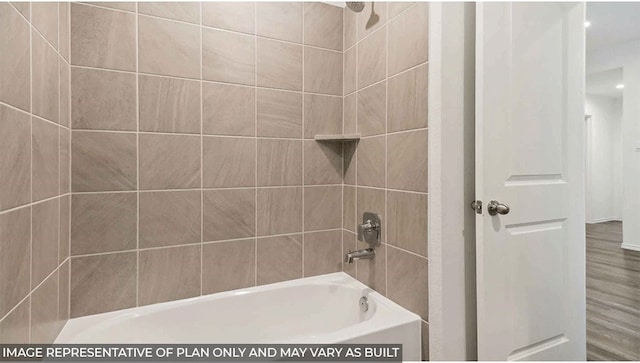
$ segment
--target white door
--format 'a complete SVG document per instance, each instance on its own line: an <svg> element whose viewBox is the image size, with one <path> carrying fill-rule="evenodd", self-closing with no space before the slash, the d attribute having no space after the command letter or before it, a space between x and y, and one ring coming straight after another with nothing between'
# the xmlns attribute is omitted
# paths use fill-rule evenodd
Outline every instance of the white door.
<svg viewBox="0 0 640 363"><path fill-rule="evenodd" d="M586 360L585 317L584 147L584 37L585 5L581 3L485 3L477 4L476 113L476 197L483 202L481 214L477 214L477 272L478 360ZM489 215L489 203L492 199L510 207L508 214Z"/></svg>

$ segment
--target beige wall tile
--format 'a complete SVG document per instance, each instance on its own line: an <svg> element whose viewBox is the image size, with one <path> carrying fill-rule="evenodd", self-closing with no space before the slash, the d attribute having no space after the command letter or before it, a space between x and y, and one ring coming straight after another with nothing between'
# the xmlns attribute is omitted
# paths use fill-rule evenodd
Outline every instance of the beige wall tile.
<svg viewBox="0 0 640 363"><path fill-rule="evenodd" d="M201 124L200 89L200 82L171 78L140 75L138 79L139 85L139 122L141 131L195 133L200 133Z"/></svg>
<svg viewBox="0 0 640 363"><path fill-rule="evenodd" d="M201 245L174 247L139 251L139 305L144 305L192 297L200 295L201 253Z"/></svg>
<svg viewBox="0 0 640 363"><path fill-rule="evenodd" d="M255 3L251 2L202 2L202 20L204 25L219 28L254 34L255 26Z"/></svg>
<svg viewBox="0 0 640 363"><path fill-rule="evenodd" d="M343 97L339 97L308 94L304 94L304 137L308 139L313 139L315 135L324 134L342 134Z"/></svg>
<svg viewBox="0 0 640 363"><path fill-rule="evenodd" d="M305 233L304 240L304 277L342 271L342 230L336 230L334 231L326 231L309 233Z"/></svg>
<svg viewBox="0 0 640 363"><path fill-rule="evenodd" d="M59 62L59 82L60 112L59 123L64 126L70 128L71 126L71 116L70 73L70 67L65 61L61 60Z"/></svg>
<svg viewBox="0 0 640 363"><path fill-rule="evenodd" d="M356 230L356 188L354 187L345 185L343 188L343 228L355 232Z"/></svg>
<svg viewBox="0 0 640 363"><path fill-rule="evenodd" d="M14 2L10 2L18 11L20 13L28 20L30 20L30 2L26 2L12 1Z"/></svg>
<svg viewBox="0 0 640 363"><path fill-rule="evenodd" d="M58 260L60 264L65 261L70 254L70 242L71 220L71 195L60 196L60 203L59 232L59 256Z"/></svg>
<svg viewBox="0 0 640 363"><path fill-rule="evenodd" d="M76 194L72 195L71 255L74 256L87 254L112 252L135 249L137 245L137 221L137 193L100 193L98 194Z"/></svg>
<svg viewBox="0 0 640 363"><path fill-rule="evenodd" d="M356 185L357 161L357 146L360 142L346 142L342 144L344 149L343 168L343 180L345 184L352 185Z"/></svg>
<svg viewBox="0 0 640 363"><path fill-rule="evenodd" d="M213 188L218 187L248 187L255 186L256 160L256 141L252 138L214 137L207 136L203 138L203 187Z"/></svg>
<svg viewBox="0 0 640 363"><path fill-rule="evenodd" d="M271 137L300 138L302 134L302 104L303 96L301 93L280 91L265 89L257 89L257 135Z"/></svg>
<svg viewBox="0 0 640 363"><path fill-rule="evenodd" d="M405 308L421 316L422 319L428 319L428 265L426 259L397 249L392 247L387 248L388 258L388 287L387 296Z"/></svg>
<svg viewBox="0 0 640 363"><path fill-rule="evenodd" d="M106 7L108 8L121 10L125 11L134 12L136 11L136 3L134 2L125 2L115 1L113 2L90 2L90 4L102 7Z"/></svg>
<svg viewBox="0 0 640 363"><path fill-rule="evenodd" d="M58 46L58 2L31 2L31 23L46 40L57 50Z"/></svg>
<svg viewBox="0 0 640 363"><path fill-rule="evenodd" d="M30 292L31 240L31 217L30 208L26 207L0 215L0 255L0 316L4 316Z"/></svg>
<svg viewBox="0 0 640 363"><path fill-rule="evenodd" d="M355 45L357 41L357 13L345 7L343 11L344 13L344 22L343 26L344 40L344 50L348 49Z"/></svg>
<svg viewBox="0 0 640 363"><path fill-rule="evenodd" d="M201 242L201 191L179 191L145 192L139 194L139 248L159 247Z"/></svg>
<svg viewBox="0 0 640 363"><path fill-rule="evenodd" d="M137 183L136 148L136 134L96 132L81 132L73 131L72 136L72 192L129 190L135 190Z"/></svg>
<svg viewBox="0 0 640 363"><path fill-rule="evenodd" d="M344 62L343 66L344 82L343 89L345 95L349 94L357 90L357 74L357 47L353 47L344 53Z"/></svg>
<svg viewBox="0 0 640 363"><path fill-rule="evenodd" d="M139 155L140 189L171 189L194 188L200 187L201 147L201 138L196 136L151 134L139 134Z"/></svg>
<svg viewBox="0 0 640 363"><path fill-rule="evenodd" d="M53 343L59 332L60 325L58 319L58 273L56 272L47 278L33 293L31 297L31 344L49 344Z"/></svg>
<svg viewBox="0 0 640 363"><path fill-rule="evenodd" d="M268 284L302 277L302 235L297 235L279 236L275 237L259 238L257 242L257 284L260 285Z"/></svg>
<svg viewBox="0 0 640 363"><path fill-rule="evenodd" d="M383 81L358 92L357 119L358 126L357 127L359 133L364 136L384 134L386 131L386 118L387 114L386 103L386 82Z"/></svg>
<svg viewBox="0 0 640 363"><path fill-rule="evenodd" d="M256 13L257 17L256 30L257 35L277 39L300 43L302 42L302 19L303 3L299 2L256 2Z"/></svg>
<svg viewBox="0 0 640 363"><path fill-rule="evenodd" d="M389 43L388 47L389 53L389 75L393 75L399 72L424 62L428 60L429 29L428 12L428 3L418 3L409 10L400 15L389 23Z"/></svg>
<svg viewBox="0 0 640 363"><path fill-rule="evenodd" d="M354 93L348 96L344 97L343 108L343 129L344 133L357 133L357 94Z"/></svg>
<svg viewBox="0 0 640 363"><path fill-rule="evenodd" d="M387 2L365 2L364 10L357 14L358 30L358 39L361 40L365 37L373 32L387 22Z"/></svg>
<svg viewBox="0 0 640 363"><path fill-rule="evenodd" d="M68 64L70 61L70 2L59 2L59 16L58 20L59 32L59 49L60 54L66 61Z"/></svg>
<svg viewBox="0 0 640 363"><path fill-rule="evenodd" d="M343 240L342 253L341 257L344 261L344 257L349 252L357 250L356 245L356 234L347 230L343 230ZM348 274L354 278L356 278L356 263L351 263L343 262L343 272Z"/></svg>
<svg viewBox="0 0 640 363"><path fill-rule="evenodd" d="M72 67L71 71L72 125L74 129L117 130L137 130L136 105L136 74L107 71Z"/></svg>
<svg viewBox="0 0 640 363"><path fill-rule="evenodd" d="M304 185L332 184L339 184L342 180L342 145L338 143L333 143L317 142L313 140L304 141Z"/></svg>
<svg viewBox="0 0 640 363"><path fill-rule="evenodd" d="M33 201L39 200L55 196L59 193L59 127L43 120L33 117L32 120L32 176L33 184L32 195Z"/></svg>
<svg viewBox="0 0 640 363"><path fill-rule="evenodd" d="M58 305L58 319L60 326L64 325L69 318L69 296L70 288L69 290L70 278L70 261L66 261L60 266L59 271L59 282Z"/></svg>
<svg viewBox="0 0 640 363"><path fill-rule="evenodd" d="M386 77L386 30L383 28L374 33L370 36L358 43L358 86L360 89L383 79Z"/></svg>
<svg viewBox="0 0 640 363"><path fill-rule="evenodd" d="M29 342L30 320L30 298L25 299L25 300L0 322L0 343L5 344L24 344Z"/></svg>
<svg viewBox="0 0 640 363"><path fill-rule="evenodd" d="M72 3L71 8L71 56L73 65L78 65L132 71L136 71L136 18L135 14L109 10L95 7Z"/></svg>
<svg viewBox="0 0 640 363"><path fill-rule="evenodd" d="M302 185L302 141L298 140L264 139L258 139L257 166L257 180L259 186L271 186Z"/></svg>
<svg viewBox="0 0 640 363"><path fill-rule="evenodd" d="M391 19L405 10L415 3L416 2L402 2L398 1L400 2L389 2L388 5L388 10L389 18Z"/></svg>
<svg viewBox="0 0 640 363"><path fill-rule="evenodd" d="M72 318L133 307L136 305L137 255L136 251L101 255L81 257L72 257L71 262L71 272L70 317Z"/></svg>
<svg viewBox="0 0 640 363"><path fill-rule="evenodd" d="M29 203L31 200L31 119L29 114L21 112L0 104L0 152L3 156L0 160L0 185L4 186L0 191L0 210L4 210Z"/></svg>
<svg viewBox="0 0 640 363"><path fill-rule="evenodd" d="M428 361L429 359L429 324L423 320L421 326L421 340L422 356L422 360L424 361Z"/></svg>
<svg viewBox="0 0 640 363"><path fill-rule="evenodd" d="M357 181L358 185L378 187L385 188L385 136L377 136L361 139L358 144L357 161ZM411 159L407 158L408 162Z"/></svg>
<svg viewBox="0 0 640 363"><path fill-rule="evenodd" d="M200 78L200 26L192 25L143 16L138 16L139 72L191 78Z"/></svg>
<svg viewBox="0 0 640 363"><path fill-rule="evenodd" d="M47 277L52 272L58 267L58 231L59 201L57 198L33 205L32 210L32 265L31 288L35 287Z"/></svg>
<svg viewBox="0 0 640 363"><path fill-rule="evenodd" d="M0 3L0 42L3 50L0 56L0 78L2 81L0 84L0 101L4 102L27 111L31 109L30 88L31 84L30 79L31 72L30 67L30 26L9 3Z"/></svg>
<svg viewBox="0 0 640 363"><path fill-rule="evenodd" d="M427 195L423 194L388 191L387 194L388 211L387 234L389 244L408 250L426 257L427 255L427 206L428 204Z"/></svg>
<svg viewBox="0 0 640 363"><path fill-rule="evenodd" d="M287 188L280 188L258 189L257 194L257 234L260 236L300 232L302 229L302 187L289 187Z"/></svg>
<svg viewBox="0 0 640 363"><path fill-rule="evenodd" d="M304 4L304 40L305 44L320 47L343 51L343 9L339 7L319 2L308 2Z"/></svg>
<svg viewBox="0 0 640 363"><path fill-rule="evenodd" d="M178 20L191 23L200 24L200 2L141 2L137 4L139 13L144 14L152 15L160 17Z"/></svg>
<svg viewBox="0 0 640 363"><path fill-rule="evenodd" d="M382 242L385 242L386 228L388 222L386 217L385 208L385 190L377 189L358 187L356 190L356 208L355 223L358 224L363 223L363 216L365 212L372 212L380 215L382 222L382 230L381 235ZM368 248L368 244L362 242L358 242L359 248Z"/></svg>
<svg viewBox="0 0 640 363"><path fill-rule="evenodd" d="M203 190L203 242L244 238L255 236L255 193L255 189L231 189L229 190Z"/></svg>
<svg viewBox="0 0 640 363"><path fill-rule="evenodd" d="M320 186L318 187L305 187L304 190L304 231L312 231L336 228L340 228L342 223L341 218L340 208L342 201L342 186Z"/></svg>
<svg viewBox="0 0 640 363"><path fill-rule="evenodd" d="M427 127L428 113L428 67L426 64L389 79L388 98L388 131L392 132Z"/></svg>
<svg viewBox="0 0 640 363"><path fill-rule="evenodd" d="M427 192L427 164L428 144L427 140L428 134L427 129L409 132L389 135L387 143L387 182L389 188L423 192Z"/></svg>
<svg viewBox="0 0 640 363"><path fill-rule="evenodd" d="M225 242L203 244L202 287L203 294L209 294L243 288L250 287L255 285L255 262L256 254L255 250L256 243L255 239L248 239Z"/></svg>
<svg viewBox="0 0 640 363"><path fill-rule="evenodd" d="M65 194L70 192L71 182L70 177L71 179L71 130L60 128L60 150L59 173L59 182L60 194Z"/></svg>
<svg viewBox="0 0 640 363"><path fill-rule="evenodd" d="M251 85L255 85L255 37L213 29L204 28L202 32L202 49L203 53L202 58L202 70L203 78L207 80L240 84Z"/></svg>
<svg viewBox="0 0 640 363"><path fill-rule="evenodd" d="M256 109L255 94L256 90L254 88L239 86L203 82L203 134L210 134L246 136L255 136L255 115Z"/></svg>
<svg viewBox="0 0 640 363"><path fill-rule="evenodd" d="M59 116L59 69L58 65L59 57L54 49L39 35L34 33L32 39L32 113L50 121L58 122Z"/></svg>
<svg viewBox="0 0 640 363"><path fill-rule="evenodd" d="M386 284L387 286L386 267L386 249L384 245L382 245L375 248L375 258L370 260L360 260L356 261L356 278L363 283L383 295L387 295ZM369 248L368 244L359 241L356 248L358 249Z"/></svg>
<svg viewBox="0 0 640 363"><path fill-rule="evenodd" d="M304 91L308 92L337 95L342 95L343 85L343 58L342 53L333 51L309 47L305 47L304 54Z"/></svg>
<svg viewBox="0 0 640 363"><path fill-rule="evenodd" d="M297 91L302 91L302 57L303 51L302 46L269 39L258 38L257 43L257 85L265 87L285 89Z"/></svg>

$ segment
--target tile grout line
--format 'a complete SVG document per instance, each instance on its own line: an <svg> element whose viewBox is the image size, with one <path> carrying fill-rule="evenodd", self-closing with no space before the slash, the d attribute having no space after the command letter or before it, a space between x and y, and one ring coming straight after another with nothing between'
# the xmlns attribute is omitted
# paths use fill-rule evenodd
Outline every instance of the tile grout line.
<svg viewBox="0 0 640 363"><path fill-rule="evenodd" d="M199 30L200 40L199 44L200 48L200 55L199 59L200 63L200 107L199 111L200 115L200 296L203 296L204 287L203 289L204 281L204 243L203 245L204 237L204 185L203 181L204 177L204 154L203 121L203 106L204 108L203 98L203 30L202 26L203 20L202 0L199 3Z"/></svg>
<svg viewBox="0 0 640 363"><path fill-rule="evenodd" d="M136 138L136 306L140 306L139 298L140 284L140 123L139 116L140 110L139 103L139 25L138 6L139 4L136 0L135 7L135 26L136 30L135 35L135 42L136 64L135 68L136 74Z"/></svg>
<svg viewBox="0 0 640 363"><path fill-rule="evenodd" d="M57 238L57 260L58 270L61 266L60 261L60 246L61 242L60 237L61 205L60 201L62 188L60 181L61 175L61 134L62 132L60 127L57 128L58 134L58 165L57 169L58 197L58 216L57 231L58 229ZM63 57L58 53L57 61L58 59L57 75L58 83L57 87L58 101L58 123L61 124L61 113L62 115L61 106L61 80L60 75L61 63L60 59ZM56 303L57 309L56 313L57 321L60 322L60 272L56 275L58 280L57 287L57 299ZM60 3L56 3L57 11L56 9L57 23L57 39L58 49L60 46Z"/></svg>
<svg viewBox="0 0 640 363"><path fill-rule="evenodd" d="M254 183L255 187L254 196L254 286L258 285L258 238L258 160L258 119L257 114L258 112L257 107L258 65L258 39L256 35L254 39L254 87L255 85L254 94L254 135L255 139L254 146L255 144L254 163ZM253 2L254 18L254 33L257 33L257 6L256 2Z"/></svg>
<svg viewBox="0 0 640 363"><path fill-rule="evenodd" d="M28 299L29 297L29 313L28 342L31 343L32 339L32 331L31 327L32 323L32 306L31 295L34 291L33 286L33 25L31 24L33 3L29 2L29 43L30 81L30 131L29 141L30 145L30 207L29 205L30 213L30 263L29 270L30 278Z"/></svg>
<svg viewBox="0 0 640 363"><path fill-rule="evenodd" d="M302 140L302 181L301 196L302 200L301 221L302 240L301 253L301 269L302 277L305 277L305 182L305 142ZM302 50L302 114L302 137L304 140L305 132L305 101L307 96L305 92L306 91L305 86L305 48L303 45ZM305 44L305 5L304 1L301 5L302 34L302 44Z"/></svg>
<svg viewBox="0 0 640 363"><path fill-rule="evenodd" d="M386 220L384 224L385 258L384 264L385 278L385 296L389 296L388 287L388 236L387 234L389 222L388 224L389 217L388 210L388 135L389 128L388 123L388 111L389 81L388 83L389 75L389 58L388 54L389 40L389 28L388 22L383 25L385 33L385 43L384 47L385 57L385 135L385 163L384 167L385 175L385 190L384 194L385 196L384 201L385 205L384 216ZM388 4L385 4L386 12L388 15Z"/></svg>

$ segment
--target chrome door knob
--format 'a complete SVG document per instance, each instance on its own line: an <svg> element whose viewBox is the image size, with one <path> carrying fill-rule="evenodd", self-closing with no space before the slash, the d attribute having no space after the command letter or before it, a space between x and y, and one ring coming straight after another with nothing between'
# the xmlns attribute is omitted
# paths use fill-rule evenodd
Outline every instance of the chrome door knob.
<svg viewBox="0 0 640 363"><path fill-rule="evenodd" d="M494 216L498 214L505 215L509 213L511 208L507 205L498 202L498 201L493 200L488 203L487 208L488 213L492 216Z"/></svg>

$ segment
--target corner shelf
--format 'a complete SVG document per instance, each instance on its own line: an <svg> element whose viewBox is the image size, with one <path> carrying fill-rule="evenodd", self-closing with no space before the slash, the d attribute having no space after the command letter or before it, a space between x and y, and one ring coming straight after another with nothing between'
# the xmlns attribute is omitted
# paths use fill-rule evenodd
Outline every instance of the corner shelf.
<svg viewBox="0 0 640 363"><path fill-rule="evenodd" d="M325 134L323 135L315 135L314 139L317 141L324 142L334 142L355 141L360 140L360 134Z"/></svg>

